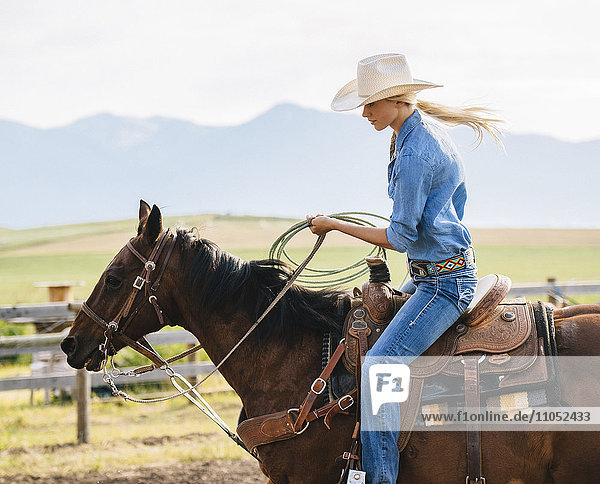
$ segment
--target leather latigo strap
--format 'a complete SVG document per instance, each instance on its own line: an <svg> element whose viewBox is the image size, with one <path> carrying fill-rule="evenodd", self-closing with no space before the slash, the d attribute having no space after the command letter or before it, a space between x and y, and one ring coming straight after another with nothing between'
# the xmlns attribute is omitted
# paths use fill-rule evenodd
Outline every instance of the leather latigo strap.
<svg viewBox="0 0 600 484"><path fill-rule="evenodd" d="M370 333L367 323L362 319L353 320L349 333L353 337L357 339L355 376L357 385L357 394L356 398L357 402L355 417L356 422L352 436L350 450L345 452L342 457L346 462L342 471L338 484L342 484L347 481L350 470L361 469L360 446L361 448L359 429L360 431L360 400L361 374L362 364L368 350L367 338Z"/></svg>
<svg viewBox="0 0 600 484"><path fill-rule="evenodd" d="M359 432L360 428L360 422L357 421L354 428L352 436L352 443L350 451L344 452L341 457L342 459L346 461L340 477L337 484L343 484L347 482L348 475L350 470L355 467L360 468L360 462L361 458L360 453L360 436Z"/></svg>
<svg viewBox="0 0 600 484"><path fill-rule="evenodd" d="M331 419L336 415L340 413L348 414L347 410L354 404L356 400L357 391L356 388L349 393L331 402L320 408L309 413L306 419L307 423L319 418L324 417L324 424L329 431L331 428Z"/></svg>
<svg viewBox="0 0 600 484"><path fill-rule="evenodd" d="M467 469L466 484L475 484L485 482L482 470L481 431L481 424L477 418L475 422L468 420L467 425ZM479 383L479 363L477 357L465 357L463 361L464 365L465 399L465 405L468 411L472 411L479 412L480 408Z"/></svg>
<svg viewBox="0 0 600 484"><path fill-rule="evenodd" d="M294 425L294 430L298 433L302 428L307 416L311 409L317 397L322 393L326 386L326 382L337 363L341 357L346 347L343 339L338 345L331 358L317 379L312 384L310 390L298 410L298 417Z"/></svg>

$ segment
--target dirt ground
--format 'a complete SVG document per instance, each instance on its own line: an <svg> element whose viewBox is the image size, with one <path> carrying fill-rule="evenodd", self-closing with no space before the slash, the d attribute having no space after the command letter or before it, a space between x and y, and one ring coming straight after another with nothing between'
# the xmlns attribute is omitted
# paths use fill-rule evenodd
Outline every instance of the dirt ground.
<svg viewBox="0 0 600 484"><path fill-rule="evenodd" d="M166 466L148 466L107 473L92 473L80 475L56 475L45 477L35 477L23 475L12 476L8 478L0 478L0 484L28 484L32 483L41 484L114 484L119 483L142 484L150 483L171 484L185 484L200 483L223 484L229 483L246 484L265 484L267 479L260 471L256 462L249 459L231 461L221 460L200 463L178 464Z"/></svg>

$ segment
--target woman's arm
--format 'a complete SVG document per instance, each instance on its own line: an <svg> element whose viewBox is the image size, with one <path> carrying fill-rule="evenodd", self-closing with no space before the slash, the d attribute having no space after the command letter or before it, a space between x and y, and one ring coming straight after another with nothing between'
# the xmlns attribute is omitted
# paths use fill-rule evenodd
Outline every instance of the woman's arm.
<svg viewBox="0 0 600 484"><path fill-rule="evenodd" d="M317 235L322 235L332 230L336 230L364 241L387 249L394 249L387 239L386 228L363 226L328 217L321 215L315 217L307 216L309 223L310 230Z"/></svg>

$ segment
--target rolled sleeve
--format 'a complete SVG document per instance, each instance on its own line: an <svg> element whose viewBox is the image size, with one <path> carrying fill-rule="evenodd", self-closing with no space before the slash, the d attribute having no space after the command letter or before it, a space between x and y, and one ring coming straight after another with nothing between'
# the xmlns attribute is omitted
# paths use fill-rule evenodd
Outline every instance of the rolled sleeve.
<svg viewBox="0 0 600 484"><path fill-rule="evenodd" d="M385 232L389 242L398 252L406 252L411 244L417 240L418 234L417 227L421 220L427 199L430 193L433 176L433 170L428 160L420 156L412 154L407 154L397 157L393 175L390 181L389 194L393 201L393 207L389 226Z"/></svg>

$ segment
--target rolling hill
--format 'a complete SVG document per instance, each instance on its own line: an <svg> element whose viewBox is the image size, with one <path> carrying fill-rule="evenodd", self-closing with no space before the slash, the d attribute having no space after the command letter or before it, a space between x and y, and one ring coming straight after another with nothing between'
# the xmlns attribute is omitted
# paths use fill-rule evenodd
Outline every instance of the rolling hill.
<svg viewBox="0 0 600 484"><path fill-rule="evenodd" d="M185 121L163 118L136 119L100 114L57 128L42 130L8 121L0 121L0 146L2 173L0 180L0 227L19 228L130 218L136 215L139 198L162 206L164 214L223 213L293 217L301 217L306 213L363 210L389 215L390 204L386 194L386 172L389 132L377 133L358 116L327 113L283 103L243 125L227 127L199 126ZM467 208L467 223L480 227L600 227L600 192L595 185L600 176L600 140L586 143L570 143L539 135L506 135L506 154L489 141L473 151L471 132L462 127L450 131L465 160L470 196Z"/></svg>

